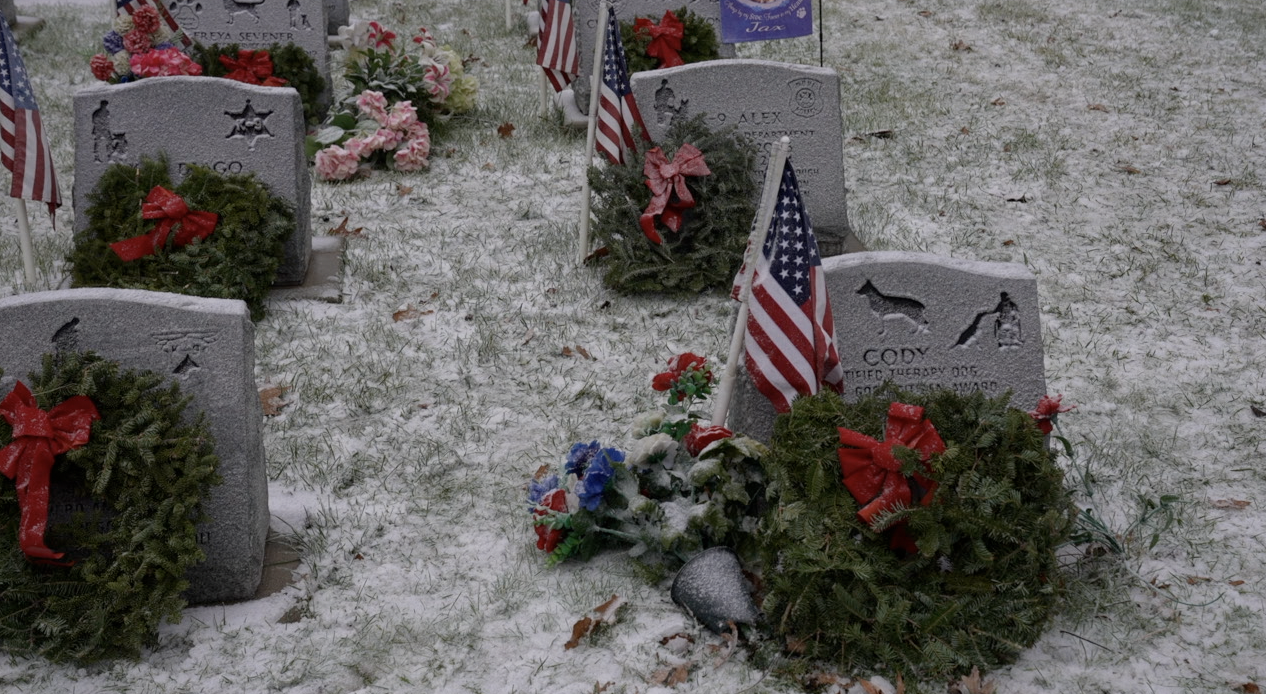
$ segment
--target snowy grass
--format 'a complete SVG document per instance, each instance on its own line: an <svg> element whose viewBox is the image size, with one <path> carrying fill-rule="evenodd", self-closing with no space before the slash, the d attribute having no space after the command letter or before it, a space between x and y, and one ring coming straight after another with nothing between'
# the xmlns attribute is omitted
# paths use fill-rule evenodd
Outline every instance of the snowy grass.
<svg viewBox="0 0 1266 694"><path fill-rule="evenodd" d="M686 350L722 357L732 307L717 295L681 301L610 294L592 270L573 267L584 132L562 130L556 114L538 114L539 81L521 30L506 32L501 2L439 0L423 12L413 2L356 2L355 16L389 21L398 32L423 23L460 52L480 56L481 106L438 139L430 171L312 188L317 233L346 217L365 235L348 240L343 304L277 303L257 329L257 380L289 387L287 407L264 426L276 528L294 533L304 558L296 585L260 603L190 608L143 659L83 669L10 658L0 662L0 685L23 692L449 692L587 694L611 681L609 692L665 692L647 680L661 666L696 663L682 692L794 692L799 687L749 664L743 652L715 668L714 640L670 604L665 586L647 586L615 555L547 570L534 546L522 500L524 479L580 439L622 444L633 416L655 404L647 383L670 355ZM1086 0L859 0L826 7L826 64L841 72L850 216L866 246L1026 264L1038 276L1049 387L1079 407L1060 422L1077 456L1067 463L1069 485L1113 542L1066 551L1068 601L1044 637L1013 666L992 674L1003 692L1215 692L1266 679L1266 609L1261 572L1266 522L1265 424L1250 409L1266 407L1266 295L1262 125L1266 120L1266 7L1255 0L1124 0L1109 7ZM72 93L91 80L85 65L104 26L99 13L39 6L49 25L25 50L67 197L73 176ZM41 289L61 283L72 215L63 207L55 233L31 205ZM563 650L573 622L614 593L630 601L622 620L579 649ZM739 46L739 55L818 64L817 37ZM0 233L0 284L22 291L12 203L5 198ZM659 643L677 631L697 638L683 653ZM411 306L421 315L397 323L391 314ZM1213 503L1227 498L1251 502L1241 511ZM505 121L516 127L508 140L495 131Z"/></svg>

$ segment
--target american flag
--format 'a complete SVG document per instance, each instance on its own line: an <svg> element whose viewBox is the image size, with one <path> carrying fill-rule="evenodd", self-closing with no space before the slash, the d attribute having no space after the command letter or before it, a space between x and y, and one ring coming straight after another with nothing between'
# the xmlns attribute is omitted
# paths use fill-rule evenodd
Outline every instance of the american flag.
<svg viewBox="0 0 1266 694"><path fill-rule="evenodd" d="M541 10L541 23L538 35L538 52L536 61L544 70L546 76L557 93L571 84L579 70L579 65L571 0L544 0Z"/></svg>
<svg viewBox="0 0 1266 694"><path fill-rule="evenodd" d="M612 163L625 164L624 149L634 147L633 124L637 125L641 130L643 137L647 137L642 119L636 105L629 81L626 57L614 9L608 7L608 12L603 64L603 75L599 99L596 149L605 154Z"/></svg>
<svg viewBox="0 0 1266 694"><path fill-rule="evenodd" d="M38 109L25 67L8 23L0 15L0 161L12 174L11 197L42 201L48 203L50 214L62 203L48 143L45 137Z"/></svg>
<svg viewBox="0 0 1266 694"><path fill-rule="evenodd" d="M192 47L192 41L175 20L164 5L163 1L153 2L149 0L115 0L116 8L116 15L125 12L130 16L142 7L151 6L157 10L161 19L176 36L181 43L187 48Z"/></svg>
<svg viewBox="0 0 1266 694"><path fill-rule="evenodd" d="M836 346L832 314L816 240L805 208L793 167L789 159L784 166L777 201L753 276L745 338L745 365L754 383L779 412L787 412L796 395L817 393L822 384L840 393L843 387L843 371Z"/></svg>

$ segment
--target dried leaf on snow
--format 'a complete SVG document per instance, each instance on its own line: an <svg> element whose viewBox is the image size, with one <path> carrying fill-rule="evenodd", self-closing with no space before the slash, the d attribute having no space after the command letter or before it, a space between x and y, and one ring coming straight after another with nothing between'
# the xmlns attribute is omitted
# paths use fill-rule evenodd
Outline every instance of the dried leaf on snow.
<svg viewBox="0 0 1266 694"><path fill-rule="evenodd" d="M1246 500L1230 499L1218 499L1211 502L1214 507L1219 509L1240 510L1248 507L1251 502Z"/></svg>
<svg viewBox="0 0 1266 694"><path fill-rule="evenodd" d="M971 673L963 677L957 682L952 684L950 688L950 694L995 694L997 687L997 683L991 680L982 680L978 667L973 666Z"/></svg>
<svg viewBox="0 0 1266 694"><path fill-rule="evenodd" d="M511 122L507 121L497 127L497 132L501 138L510 138L513 134L515 127Z"/></svg>
<svg viewBox="0 0 1266 694"><path fill-rule="evenodd" d="M332 228L327 231L329 235L349 237L358 237L362 236L363 227L357 227L353 229L348 227L349 217L345 216L337 227Z"/></svg>
<svg viewBox="0 0 1266 694"><path fill-rule="evenodd" d="M282 397L291 387L282 385L284 386L273 386L260 389L259 394L261 404L264 416L274 416L278 415L283 407L289 404L288 400L283 402Z"/></svg>
<svg viewBox="0 0 1266 694"><path fill-rule="evenodd" d="M403 320L408 320L435 313L435 309L430 309L422 310L410 304L406 308L393 312L392 317L394 322L399 322Z"/></svg>
<svg viewBox="0 0 1266 694"><path fill-rule="evenodd" d="M625 600L614 594L610 599L592 610L589 615L584 616L573 625L571 638L564 646L565 650L570 650L577 647L582 639L590 634L601 625L615 622L617 610L625 604Z"/></svg>
<svg viewBox="0 0 1266 694"><path fill-rule="evenodd" d="M662 668L652 673L649 679L650 683L659 686L674 687L688 680L690 671L690 664L684 663L674 667L668 668Z"/></svg>

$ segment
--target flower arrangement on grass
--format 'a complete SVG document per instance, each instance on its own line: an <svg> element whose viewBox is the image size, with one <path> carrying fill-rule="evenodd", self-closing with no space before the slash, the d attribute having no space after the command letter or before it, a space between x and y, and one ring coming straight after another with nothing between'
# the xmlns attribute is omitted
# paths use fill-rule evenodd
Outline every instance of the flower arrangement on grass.
<svg viewBox="0 0 1266 694"><path fill-rule="evenodd" d="M383 93L367 90L356 98L357 116L345 113L334 116L330 123L309 140L309 150L314 157L317 176L323 181L338 181L350 179L373 168L388 168L398 171L416 171L427 167L431 146L429 126L418 119L417 112L410 101L402 101L389 105ZM321 144L327 145L316 151Z"/></svg>
<svg viewBox="0 0 1266 694"><path fill-rule="evenodd" d="M413 105L422 121L432 125L439 118L473 109L478 89L478 81L472 76L465 74L466 62L448 46L441 46L424 26L407 41L400 39L396 33L377 22L356 22L340 30L341 43L346 52L346 77L356 96L370 90L383 94L390 105L407 100Z"/></svg>
<svg viewBox="0 0 1266 694"><path fill-rule="evenodd" d="M623 548L653 579L711 545L755 549L752 537L763 481L757 461L765 449L760 443L720 426L705 426L693 408L710 396L713 376L705 358L685 352L669 360L669 370L654 377L651 387L667 394L666 409L640 416L633 426L634 441L628 452L594 442L573 444L560 472L543 465L528 484L528 501L539 549L548 553L550 566L572 557L587 559L603 548Z"/></svg>
<svg viewBox="0 0 1266 694"><path fill-rule="evenodd" d="M180 37L169 29L153 6L144 6L131 15L122 12L115 18L113 29L104 35L102 41L104 52L94 55L90 60L90 69L95 78L112 84L123 83L146 77L191 75L202 75L202 67L188 57L178 46Z"/></svg>

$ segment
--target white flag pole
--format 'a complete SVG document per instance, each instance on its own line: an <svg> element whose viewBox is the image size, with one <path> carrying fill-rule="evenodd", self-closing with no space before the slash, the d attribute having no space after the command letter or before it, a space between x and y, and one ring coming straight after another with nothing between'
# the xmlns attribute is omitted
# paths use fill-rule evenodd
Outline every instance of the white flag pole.
<svg viewBox="0 0 1266 694"><path fill-rule="evenodd" d="M34 289L36 278L32 242L25 199L17 198L18 205L19 243L22 256L26 282L28 289Z"/></svg>
<svg viewBox="0 0 1266 694"><path fill-rule="evenodd" d="M548 115L550 112L550 96L551 86L546 76L543 67L540 74L540 106L542 115Z"/></svg>
<svg viewBox="0 0 1266 694"><path fill-rule="evenodd" d="M591 189L588 174L588 169L592 162L595 147L598 104L607 24L608 0L599 0L598 11L599 18L595 41L592 72L590 78L590 95L588 113L588 126L586 144L583 160L585 165L580 224L578 263L582 265L589 252Z"/></svg>
<svg viewBox="0 0 1266 694"><path fill-rule="evenodd" d="M724 425L729 409L737 379L738 363L743 353L752 282L757 263L756 258L764 244L776 202L784 166L789 154L790 142L788 137L784 136L773 146L767 167L760 205L752 228L744 258L745 270L741 285L740 303L731 340L726 366L717 390L711 421L712 425Z"/></svg>
<svg viewBox="0 0 1266 694"><path fill-rule="evenodd" d="M513 9L515 0L505 0L505 18L506 30L509 31L513 29Z"/></svg>

